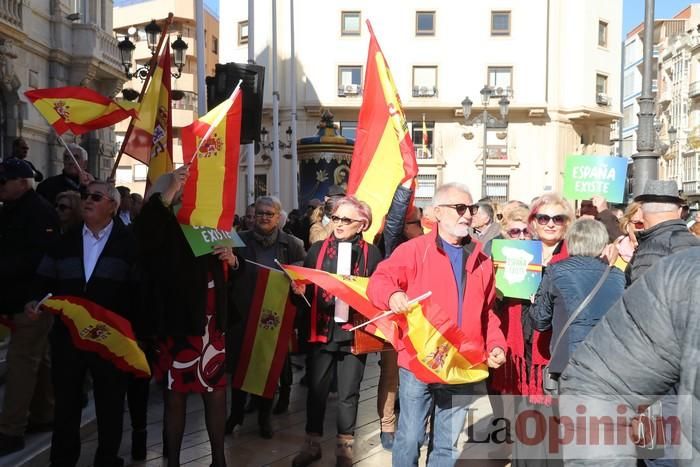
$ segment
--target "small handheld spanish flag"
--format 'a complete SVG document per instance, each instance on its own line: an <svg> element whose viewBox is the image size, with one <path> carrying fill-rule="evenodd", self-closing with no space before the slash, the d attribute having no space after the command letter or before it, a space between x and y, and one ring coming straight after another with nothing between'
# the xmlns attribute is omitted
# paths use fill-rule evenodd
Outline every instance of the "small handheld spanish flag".
<svg viewBox="0 0 700 467"><path fill-rule="evenodd" d="M130 116L136 116L135 104L120 104L88 88L67 86L69 87L38 89L26 91L25 95L47 121L55 130L59 136L70 130L75 136L94 130L113 125Z"/></svg>
<svg viewBox="0 0 700 467"><path fill-rule="evenodd" d="M112 362L120 370L131 373L139 377L149 377L151 373L147 360L143 352L139 347L129 321L113 312L95 303L83 298L72 296L54 296L41 302L46 309L60 317L68 329L74 345L79 349L97 353L102 358Z"/></svg>

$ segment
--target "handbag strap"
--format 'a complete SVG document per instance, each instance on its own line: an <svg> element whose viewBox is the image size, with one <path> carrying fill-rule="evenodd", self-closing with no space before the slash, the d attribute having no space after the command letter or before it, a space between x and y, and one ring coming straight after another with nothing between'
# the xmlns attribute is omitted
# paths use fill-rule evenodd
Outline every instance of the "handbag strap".
<svg viewBox="0 0 700 467"><path fill-rule="evenodd" d="M571 315L564 325L556 341L551 353L551 358L553 358L560 342L568 328L576 318L591 301L602 286L611 270L615 266L608 266L594 287L579 305L575 311Z"/></svg>

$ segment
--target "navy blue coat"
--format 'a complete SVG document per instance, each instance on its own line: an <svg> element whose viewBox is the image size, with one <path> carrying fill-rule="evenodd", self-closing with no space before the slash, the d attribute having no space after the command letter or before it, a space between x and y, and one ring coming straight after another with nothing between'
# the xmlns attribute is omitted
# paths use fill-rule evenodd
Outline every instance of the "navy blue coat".
<svg viewBox="0 0 700 467"><path fill-rule="evenodd" d="M583 256L573 256L546 268L543 278L530 311L533 326L537 331L553 330L550 347L551 352L565 323L597 283L608 265L598 258ZM579 343L583 341L594 326L600 321L607 311L623 294L625 287L625 275L618 268L613 268L596 295L569 327L550 363L550 373L561 373L566 366L570 355Z"/></svg>

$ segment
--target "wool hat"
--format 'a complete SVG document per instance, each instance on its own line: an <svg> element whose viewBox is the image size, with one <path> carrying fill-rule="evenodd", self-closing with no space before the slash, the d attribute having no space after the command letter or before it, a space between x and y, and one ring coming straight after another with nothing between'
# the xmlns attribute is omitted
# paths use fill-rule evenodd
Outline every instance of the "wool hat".
<svg viewBox="0 0 700 467"><path fill-rule="evenodd" d="M672 180L648 180L645 185L642 193L636 196L633 200L642 203L648 202L667 203L672 203L680 205L684 204L686 202L678 195L678 187L676 182Z"/></svg>

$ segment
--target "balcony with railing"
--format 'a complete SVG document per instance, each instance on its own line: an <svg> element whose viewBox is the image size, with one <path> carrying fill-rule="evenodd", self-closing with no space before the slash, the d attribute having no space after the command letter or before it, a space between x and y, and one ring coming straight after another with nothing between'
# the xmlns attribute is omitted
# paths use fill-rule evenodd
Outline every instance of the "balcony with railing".
<svg viewBox="0 0 700 467"><path fill-rule="evenodd" d="M22 28L22 9L23 0L0 0L0 20L20 29Z"/></svg>
<svg viewBox="0 0 700 467"><path fill-rule="evenodd" d="M689 90L688 94L690 98L693 98L700 97L700 79L699 81L695 81L689 84Z"/></svg>
<svg viewBox="0 0 700 467"><path fill-rule="evenodd" d="M117 40L111 35L94 24L73 23L72 28L72 37L73 55L77 58L88 58L97 60L101 66L100 69L107 72L111 75L122 75L122 67L120 61L120 56L117 44ZM109 65L113 69L105 70L103 64Z"/></svg>

